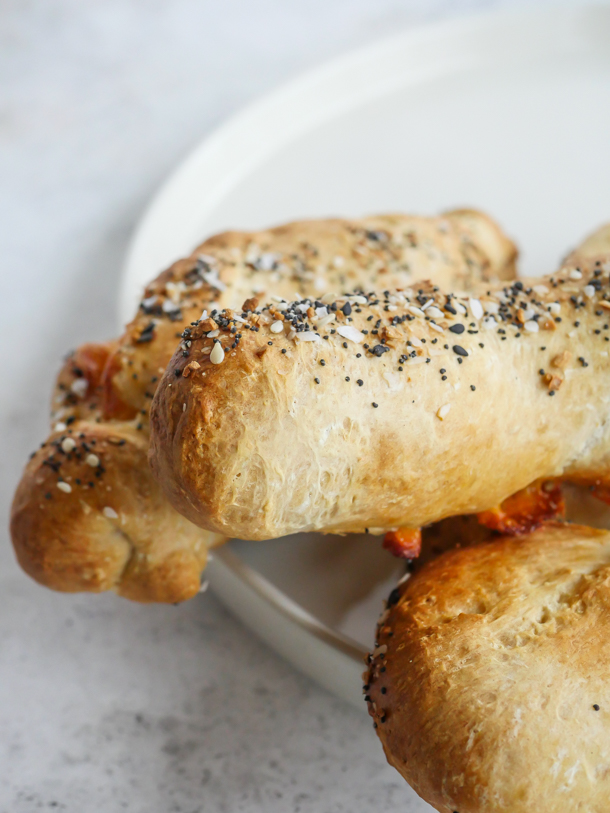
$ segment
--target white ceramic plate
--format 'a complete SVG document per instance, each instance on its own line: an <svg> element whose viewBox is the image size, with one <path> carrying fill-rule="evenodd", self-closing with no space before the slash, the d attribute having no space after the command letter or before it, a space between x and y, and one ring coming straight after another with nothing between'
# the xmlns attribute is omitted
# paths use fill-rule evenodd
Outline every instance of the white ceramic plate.
<svg viewBox="0 0 610 813"><path fill-rule="evenodd" d="M121 299L121 321L130 319L144 283L211 233L228 228L257 228L296 218L392 211L431 213L463 204L484 208L494 215L523 248L522 269L527 273L550 271L569 247L610 216L610 5L484 16L409 31L342 58L306 76L246 109L198 146L161 189L141 221L129 253ZM372 642L376 617L402 566L382 553L379 540L369 537L343 539L311 535L262 543L234 542L216 552L208 574L220 598L257 633L292 662L334 692L364 708L359 690L363 655Z"/></svg>

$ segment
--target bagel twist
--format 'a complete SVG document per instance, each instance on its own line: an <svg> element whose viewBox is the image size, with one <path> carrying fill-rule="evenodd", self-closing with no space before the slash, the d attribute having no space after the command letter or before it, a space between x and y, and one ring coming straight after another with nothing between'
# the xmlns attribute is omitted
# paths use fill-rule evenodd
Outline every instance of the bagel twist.
<svg viewBox="0 0 610 813"><path fill-rule="evenodd" d="M25 571L46 587L69 592L114 590L122 596L140 601L178 602L196 594L209 549L226 537L199 529L174 510L152 476L147 462L150 404L166 366L185 327L202 317L202 311L227 308L255 307L255 298L275 294L286 299L298 295L322 296L332 290L348 291L380 284L399 288L427 276L445 285L467 289L484 279L513 277L516 249L491 220L479 213L463 209L435 219L392 215L350 220L308 221L253 233L230 232L208 239L189 257L174 264L147 287L136 316L119 340L98 345L85 345L68 359L59 375L52 406L52 434L30 460L14 497L10 529L18 560Z"/></svg>
<svg viewBox="0 0 610 813"><path fill-rule="evenodd" d="M610 532L552 522L519 539L506 537L446 553L434 560L391 593L377 629L377 639L364 676L364 696L389 762L399 771L419 795L441 813L532 813L606 813L610 796L610 689L607 677L610 666L610 646L606 628L610 615Z"/></svg>
<svg viewBox="0 0 610 813"><path fill-rule="evenodd" d="M231 311L216 314L217 334L205 322L187 329L155 395L152 411L151 463L174 507L194 523L227 536L262 539L304 531L339 533L418 528L448 516L486 512L538 479L561 478L595 488L604 497L610 484L610 256L573 258L552 276L493 288L474 298L426 283L406 289L287 302L281 314L269 304L239 322L239 342L233 340L236 327Z"/></svg>

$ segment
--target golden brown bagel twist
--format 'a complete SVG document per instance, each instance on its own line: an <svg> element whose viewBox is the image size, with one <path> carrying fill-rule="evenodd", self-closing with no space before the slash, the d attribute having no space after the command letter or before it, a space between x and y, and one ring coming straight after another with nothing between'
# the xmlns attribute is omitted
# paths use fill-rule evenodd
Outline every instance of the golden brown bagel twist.
<svg viewBox="0 0 610 813"><path fill-rule="evenodd" d="M423 798L442 813L578 813L606 813L610 796L610 682L610 646L607 626L610 618L610 532L573 525L550 523L522 539L503 538L441 555L392 592L378 626L376 643L365 678L364 694L388 760Z"/></svg>
<svg viewBox="0 0 610 813"><path fill-rule="evenodd" d="M143 601L179 601L196 594L209 547L225 538L202 530L181 517L163 496L147 465L149 404L184 327L201 316L204 308L242 308L244 300L273 293L285 298L379 285L395 287L429 276L447 285L467 288L482 279L513 277L516 248L488 217L466 209L436 218L390 215L351 220L307 221L253 233L230 232L211 238L148 285L136 317L119 340L105 345L86 345L69 358L59 377L53 404L53 433L28 463L14 499L11 522L14 547L22 567L39 582L60 591L114 590L124 596Z"/></svg>
<svg viewBox="0 0 610 813"><path fill-rule="evenodd" d="M558 477L604 489L610 482L610 260L609 256L568 263L552 276L493 289L474 299L425 284L404 291L326 298L329 317L310 300L287 304L280 324L272 308L264 307L239 326L241 341L233 345L231 313L217 315L220 334L209 337L206 324L187 330L181 350L175 354L156 393L152 410L151 462L174 507L196 524L228 536L262 539L303 531L340 533L422 526L448 516L486 511L537 479Z"/></svg>

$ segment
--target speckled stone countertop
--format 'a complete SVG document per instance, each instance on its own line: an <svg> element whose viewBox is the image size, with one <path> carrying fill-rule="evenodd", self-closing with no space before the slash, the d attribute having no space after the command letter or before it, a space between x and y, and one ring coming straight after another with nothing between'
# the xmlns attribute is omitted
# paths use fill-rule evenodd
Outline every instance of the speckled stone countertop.
<svg viewBox="0 0 610 813"><path fill-rule="evenodd" d="M179 607L137 606L111 596L68 596L51 593L30 582L15 565L6 531L9 501L27 455L46 436L48 395L61 354L81 342L115 334L117 285L129 236L154 189L191 146L245 102L324 59L426 19L514 3L509 0L237 0L215 3L196 0L7 0L0 10L0 255L2 283L0 333L2 455L1 478L2 543L0 549L0 812L7 813L54 810L78 813L236 811L313 813L429 810L387 764L368 719L295 672L235 621L209 593Z"/></svg>

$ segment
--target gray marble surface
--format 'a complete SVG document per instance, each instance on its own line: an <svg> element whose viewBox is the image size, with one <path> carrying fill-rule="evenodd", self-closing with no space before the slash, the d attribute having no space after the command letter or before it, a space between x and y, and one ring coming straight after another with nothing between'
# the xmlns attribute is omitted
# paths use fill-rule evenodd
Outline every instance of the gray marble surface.
<svg viewBox="0 0 610 813"><path fill-rule="evenodd" d="M6 530L9 502L26 456L46 434L48 393L61 354L82 341L114 334L117 284L129 237L146 203L164 176L202 136L245 102L324 59L426 19L516 3L485 0L200 0L7 0L0 5L0 254L2 291L0 305L2 543L0 557L0 811L14 813L53 809L82 813L127 810L137 813L215 811L422 811L426 809L385 761L368 719L301 677L248 633L208 594L179 607L141 607L112 596L62 596L32 584L15 565Z"/></svg>

